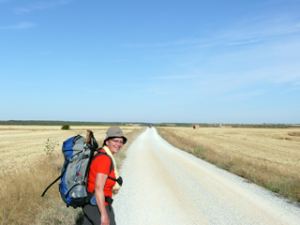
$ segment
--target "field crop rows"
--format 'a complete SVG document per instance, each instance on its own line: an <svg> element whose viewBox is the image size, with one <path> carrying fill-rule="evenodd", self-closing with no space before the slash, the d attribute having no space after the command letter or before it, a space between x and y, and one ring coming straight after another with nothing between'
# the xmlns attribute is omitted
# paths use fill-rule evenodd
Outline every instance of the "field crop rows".
<svg viewBox="0 0 300 225"><path fill-rule="evenodd" d="M60 175L63 163L63 156L61 152L61 148L63 141L78 134L85 136L87 129L91 129L94 133L100 148L106 135L106 131L108 127L96 126L87 127L83 126L71 126L71 130L61 130L61 126L0 126L0 152L1 156L0 173L0 177L2 181L0 185L0 218L1 224L77 224L81 224L82 220L82 210L78 209L67 208L58 194L57 184L51 187L43 198L40 197L45 188L55 179ZM134 139L138 136L141 129L137 127L122 127L124 134L128 138L128 142L120 153L115 158L119 167L122 160L125 156L126 149ZM46 155L44 150L47 139L52 141L58 143L51 155Z"/></svg>
<svg viewBox="0 0 300 225"><path fill-rule="evenodd" d="M44 150L46 142L48 138L53 142L59 144L55 147L55 151L60 151L62 146L63 141L75 135L79 134L85 137L87 129L92 129L95 137L101 145L108 127L95 127L75 126L68 130L61 130L61 126L0 126L0 149L1 159L0 170L0 174L3 173L16 170L23 169L30 166L43 155L45 154ZM127 127L123 129L125 135L131 132L135 128Z"/></svg>
<svg viewBox="0 0 300 225"><path fill-rule="evenodd" d="M184 128L165 128L169 131L179 136L211 148L219 152L238 156L239 155L257 160L263 163L266 161L271 162L280 167L294 171L300 168L300 136L293 136L293 133L300 133L300 129L265 129L243 128L202 128L198 129Z"/></svg>
<svg viewBox="0 0 300 225"><path fill-rule="evenodd" d="M238 175L270 190L278 193L294 201L300 202L300 128L284 129L226 128L201 128L197 129L187 128L158 128L159 134L174 146L209 162L221 168Z"/></svg>

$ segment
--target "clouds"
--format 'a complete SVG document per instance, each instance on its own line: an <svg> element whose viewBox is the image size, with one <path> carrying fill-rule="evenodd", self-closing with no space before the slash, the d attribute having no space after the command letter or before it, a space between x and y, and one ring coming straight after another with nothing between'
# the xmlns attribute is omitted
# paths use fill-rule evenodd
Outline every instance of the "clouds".
<svg viewBox="0 0 300 225"><path fill-rule="evenodd" d="M157 79L166 80L170 80L185 79L196 78L200 76L194 75L176 75L174 76L162 76L152 77L148 79Z"/></svg>
<svg viewBox="0 0 300 225"><path fill-rule="evenodd" d="M300 17L297 12L300 7L285 3L274 6L274 1L262 0L233 2L213 1L191 1L185 3L181 1L147 1L131 2L93 1L89 2L70 0L34 0L26 1L0 0L2 22L0 24L1 44L1 73L6 75L6 83L13 86L6 89L6 93L19 82L14 99L18 104L23 99L39 98L39 102L48 102L52 111L75 93L72 89L59 87L66 84L89 94L93 102L104 102L108 104L120 101L120 96L126 100L120 108L122 113L135 114L142 107L147 116L148 109L158 109L156 119L161 121L170 120L178 108L183 110L173 119L179 121L197 121L205 112L214 121L220 121L228 116L234 117L238 115L234 109L247 112L257 108L264 109L272 102L275 106L282 105L286 108L297 104L300 88ZM173 11L167 16L160 16L163 9ZM93 80L86 85L82 84L82 78ZM34 86L23 83L26 81L40 82ZM213 118L219 114L224 117ZM228 112L223 112L220 107Z"/></svg>
<svg viewBox="0 0 300 225"><path fill-rule="evenodd" d="M14 9L14 12L17 14L29 13L33 11L39 10L43 10L57 7L63 5L65 5L72 2L72 0L59 0L57 1L51 1L37 2L33 4L28 5L24 7L18 7Z"/></svg>
<svg viewBox="0 0 300 225"><path fill-rule="evenodd" d="M180 86L185 92L193 94L210 95L214 95L225 94L229 96L226 100L233 98L230 93L236 91L240 91L240 96L233 99L250 98L264 94L276 87L282 91L290 89L291 86L300 82L300 58L299 54L300 48L300 20L299 16L292 13L288 14L277 14L268 15L258 15L254 17L246 17L235 23L228 24L224 23L218 30L211 30L204 35L198 37L181 39L181 40L157 43L139 44L135 44L127 45L128 48L134 48L148 55L145 59L149 59L149 55L157 56L158 53L166 56L164 59L166 66L177 68L177 73L176 70L167 69L168 74L156 74L150 79L162 81L171 81L167 85L176 89ZM257 88L263 88L264 92L256 92Z"/></svg>
<svg viewBox="0 0 300 225"><path fill-rule="evenodd" d="M38 2L28 5L24 7L18 7L14 8L13 12L17 14L20 14L29 13L33 11L40 10L48 9L57 7L63 5L65 5L72 2L72 0L58 0L56 1L50 1ZM22 30L34 27L36 26L36 24L31 22L19 22L18 24L12 25L0 26L0 30ZM11 1L9 0L0 0L0 3L5 3Z"/></svg>
<svg viewBox="0 0 300 225"><path fill-rule="evenodd" d="M146 43L127 44L123 44L122 46L132 48L157 48L161 47L178 46L194 44L198 44L202 42L202 40L200 39L183 39L181 40L167 42L155 43L150 44L149 42L148 44Z"/></svg>
<svg viewBox="0 0 300 225"><path fill-rule="evenodd" d="M0 30L20 30L34 27L35 25L34 23L28 22L20 22L20 23L13 25L4 26L0 26Z"/></svg>
<svg viewBox="0 0 300 225"><path fill-rule="evenodd" d="M166 42L142 44L135 44L123 45L131 49L136 48L138 51L148 55L153 55L157 56L157 53L168 56L171 52L173 57L165 57L164 61L167 73L163 74L156 74L151 78L152 80L169 81L168 85L178 88L179 86L188 92L195 93L195 91L202 94L208 93L213 94L225 94L239 90L241 96L249 98L264 94L276 87L283 90L288 89L293 85L300 83L300 58L299 54L300 48L300 17L293 13L288 14L282 13L273 13L269 15L265 14L257 15L253 17L248 16L234 23L224 23L219 29L211 30L204 35L199 35L198 37L173 40ZM263 92L255 90L262 88ZM180 80L180 84L174 82ZM178 68L173 70L169 67Z"/></svg>
<svg viewBox="0 0 300 225"><path fill-rule="evenodd" d="M229 45L232 43L244 45L245 44L251 44L256 42L265 41L269 41L270 39L286 37L293 34L300 34L300 25L299 16L293 14L287 15L285 14L279 15L265 16L260 16L242 21L233 25L230 27L224 28L216 33L216 35L220 41Z"/></svg>
<svg viewBox="0 0 300 225"><path fill-rule="evenodd" d="M242 92L221 96L221 99L224 101L240 101L245 100L251 98L255 98L264 95L266 92L266 90L253 90L249 92L246 92L248 91Z"/></svg>
<svg viewBox="0 0 300 225"><path fill-rule="evenodd" d="M182 46L192 46L200 48L222 46L250 45L273 39L295 34L300 34L300 17L296 14L291 13L289 14L279 13L275 15L262 15L253 17L249 16L237 22L230 24L225 24L221 27L215 30L211 30L202 34L200 33L199 37L179 39L180 40L171 40L166 42L154 43L131 43L123 44L122 46L130 48L160 48Z"/></svg>

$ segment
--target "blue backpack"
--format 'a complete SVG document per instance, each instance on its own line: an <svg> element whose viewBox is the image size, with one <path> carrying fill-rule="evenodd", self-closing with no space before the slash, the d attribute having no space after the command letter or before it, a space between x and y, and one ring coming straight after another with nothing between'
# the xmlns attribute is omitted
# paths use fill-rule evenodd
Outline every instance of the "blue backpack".
<svg viewBox="0 0 300 225"><path fill-rule="evenodd" d="M98 144L94 137L92 132L88 129L87 138L85 138L79 135L70 138L63 143L62 150L65 160L61 173L61 175L46 188L42 195L42 198L48 189L61 178L61 182L59 184L59 191L62 198L65 203L69 206L75 208L84 206L86 203L90 201L90 196L87 190L88 177L90 165L94 158L102 154L107 154L97 150L98 148ZM95 156L94 156L95 150L99 153Z"/></svg>

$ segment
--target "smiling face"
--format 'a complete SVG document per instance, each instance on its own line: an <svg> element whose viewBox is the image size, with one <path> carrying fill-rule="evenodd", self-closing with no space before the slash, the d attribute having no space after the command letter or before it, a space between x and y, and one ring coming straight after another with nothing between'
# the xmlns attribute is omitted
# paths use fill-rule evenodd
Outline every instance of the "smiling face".
<svg viewBox="0 0 300 225"><path fill-rule="evenodd" d="M123 146L123 138L112 138L110 139L105 142L107 147L109 148L112 154L118 153L121 149Z"/></svg>

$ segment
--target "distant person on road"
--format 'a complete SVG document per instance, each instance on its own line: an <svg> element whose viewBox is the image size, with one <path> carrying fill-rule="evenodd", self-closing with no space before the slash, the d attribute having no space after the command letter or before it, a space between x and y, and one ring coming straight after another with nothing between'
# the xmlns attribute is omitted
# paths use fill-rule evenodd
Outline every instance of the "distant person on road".
<svg viewBox="0 0 300 225"><path fill-rule="evenodd" d="M115 218L113 209L111 205L113 200L112 199L112 195L118 192L122 183L122 178L118 174L116 164L113 155L119 152L123 146L127 142L127 138L123 134L122 130L118 127L109 127L106 133L106 137L103 143L103 146L100 150L99 156L95 158L91 164L89 174L88 180L88 184L87 188L90 196L93 195L90 202L83 207L84 217L83 225L115 225Z"/></svg>

